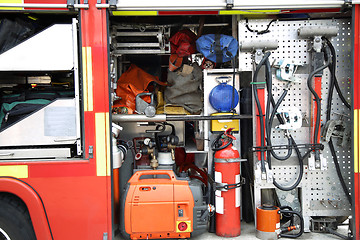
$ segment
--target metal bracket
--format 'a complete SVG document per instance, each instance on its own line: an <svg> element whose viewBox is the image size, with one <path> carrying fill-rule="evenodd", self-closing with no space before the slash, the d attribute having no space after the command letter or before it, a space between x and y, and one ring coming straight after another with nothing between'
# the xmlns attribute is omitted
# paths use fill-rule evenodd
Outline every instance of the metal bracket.
<svg viewBox="0 0 360 240"><path fill-rule="evenodd" d="M261 170L261 163L259 160L256 164L255 175L255 179L256 183L261 183L261 181L266 180L267 183L273 183L273 174L272 170L270 170L267 162L265 162L266 173L265 177L262 173Z"/></svg>
<svg viewBox="0 0 360 240"><path fill-rule="evenodd" d="M240 182L238 183L232 184L222 183L214 182L214 187L216 190L223 191L227 191L233 189L238 188L245 184L245 178L241 177Z"/></svg>
<svg viewBox="0 0 360 240"><path fill-rule="evenodd" d="M295 130L301 128L302 124L302 114L300 110L298 108L294 107L282 107L284 108L280 108L277 113L280 114L285 121L285 123L280 125L275 128L277 128L285 130Z"/></svg>
<svg viewBox="0 0 360 240"><path fill-rule="evenodd" d="M321 52L322 46L323 40L322 42L322 37L320 36L314 36L313 42L313 46L312 46L315 52Z"/></svg>
<svg viewBox="0 0 360 240"><path fill-rule="evenodd" d="M263 49L255 49L254 58L255 63L258 64L259 64L262 59L264 55Z"/></svg>
<svg viewBox="0 0 360 240"><path fill-rule="evenodd" d="M88 151L89 155L89 159L92 159L93 157L93 146L89 146L89 150Z"/></svg>
<svg viewBox="0 0 360 240"><path fill-rule="evenodd" d="M273 66L279 69L276 70L276 77L280 80L294 82L301 82L301 80L300 78L296 78L294 75L298 67L299 66L303 66L303 63L300 61L293 59L282 59L278 61L278 63Z"/></svg>
<svg viewBox="0 0 360 240"><path fill-rule="evenodd" d="M75 9L74 4L75 6L75 0L67 0L67 8L71 10L74 10Z"/></svg>
<svg viewBox="0 0 360 240"><path fill-rule="evenodd" d="M117 3L117 0L110 0L108 1L110 9L116 9L117 5L116 7Z"/></svg>
<svg viewBox="0 0 360 240"><path fill-rule="evenodd" d="M234 6L234 0L226 0L226 8L228 9L232 9Z"/></svg>
<svg viewBox="0 0 360 240"><path fill-rule="evenodd" d="M319 170L323 171L327 170L327 162L326 158L324 158L322 153L320 153L320 161L316 161L315 158L315 154L316 153L312 152L308 160L308 164L309 170L313 171L314 170Z"/></svg>
<svg viewBox="0 0 360 240"><path fill-rule="evenodd" d="M323 138L326 142L329 142L331 137L338 138L339 138L338 145L345 149L347 149L350 145L351 131L349 127L343 120L329 120L326 124L324 129Z"/></svg>

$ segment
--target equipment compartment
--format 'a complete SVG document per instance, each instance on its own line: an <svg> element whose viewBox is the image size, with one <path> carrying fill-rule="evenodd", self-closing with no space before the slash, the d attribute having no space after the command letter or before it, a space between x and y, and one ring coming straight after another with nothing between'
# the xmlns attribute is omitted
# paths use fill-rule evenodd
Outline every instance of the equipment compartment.
<svg viewBox="0 0 360 240"><path fill-rule="evenodd" d="M304 20L303 16L246 19L241 16L191 16L175 17L110 17L110 29L126 28L129 33L117 35L112 32L110 46L110 73L112 104L112 121L123 129L113 142L113 149L126 149L120 164L118 180L120 192L127 187L128 180L138 171L149 170L173 170L177 176L186 176L197 179L202 187L202 200L209 205L209 222L208 231L220 235L235 238L240 233L226 233L214 230L214 215L224 214L224 199L226 195L222 186L234 190L236 207L241 207L242 223L256 222L256 208L267 209L266 205L277 206L285 213L287 221L281 221L282 231L278 227L271 233L286 238L288 229L295 238L312 231L312 222L324 222L327 218L335 219L333 228L347 223L351 229L352 207L348 200L351 196L346 193L339 178L344 178L346 188L351 194L352 166L350 145L351 111L348 107L351 103L351 20L344 14L343 18L312 19L318 15L310 15ZM182 55L171 42L178 32L191 31L198 39L203 35L222 34L237 39L239 49L232 60L216 63L199 51L199 43L196 51ZM167 105L164 95L172 85L167 81L169 76L193 73L196 65L202 68L202 79L198 87L201 97L201 111L186 110L187 98L177 106ZM317 142L312 141L316 117L315 106L307 81L312 71L313 57L317 43L315 31L321 31L329 40L321 39L320 51L327 55L318 62L331 61L330 70L324 70L321 84L316 84L316 91L321 91L321 140ZM240 157L224 157L225 161L239 163L241 176L234 176L234 182L221 182L227 174L217 170L223 154L216 155L221 147L220 140L225 145L230 142L232 150L237 149ZM119 100L127 98L124 86L119 91L120 80L134 68L133 63L147 74L145 78L133 78L126 82L129 90L146 79L150 79L136 94L119 105ZM329 89L333 87L333 72L337 77L340 91L344 96L346 103L334 93L330 118L326 119ZM161 44L156 43L156 49L144 49L155 44L145 41L146 29L169 29L156 33ZM137 226L142 238L171 238L157 235L150 229ZM333 151L328 144L330 136L338 138L334 151L340 162L338 167L333 161ZM287 94L278 106L272 105L269 95L269 78L272 78L271 91L275 103L282 98L284 88ZM273 160L271 167L267 161L273 149L276 155L287 156L286 161ZM143 34L138 43L130 43L126 37L138 34ZM255 71L257 64L264 64L264 56L269 59L267 73L262 67ZM312 166L313 152L320 151L322 157L319 165L317 158ZM156 52L165 44L170 44L170 52ZM305 239L310 236L325 239L325 235L317 235L313 233L300 238ZM222 93L221 101L211 96L217 91ZM261 152L265 157L264 172L260 160ZM203 234L195 239L212 238L211 234ZM257 101L261 102L262 113L257 112ZM267 233L259 230L256 236L265 237ZM339 230L344 235L349 234L344 227ZM232 134L223 133L230 128L234 128ZM161 200L153 196L151 204ZM187 49L191 49L191 40L189 36ZM226 101L230 103L230 108L223 108ZM260 129L261 124L266 125L266 132ZM129 192L123 191L122 198L128 196ZM298 182L300 167L303 175ZM260 116L264 116L264 122L259 121ZM184 84L182 88L193 89ZM119 45L119 40L128 43ZM128 48L119 51L119 46ZM299 167L300 154L303 159ZM120 215L120 226L124 220ZM335 234L333 230L323 232ZM269 121L272 112L274 120ZM271 143L266 140L270 135ZM289 137L291 132L294 141ZM342 176L338 175L339 167ZM173 234L169 229L169 237Z"/></svg>

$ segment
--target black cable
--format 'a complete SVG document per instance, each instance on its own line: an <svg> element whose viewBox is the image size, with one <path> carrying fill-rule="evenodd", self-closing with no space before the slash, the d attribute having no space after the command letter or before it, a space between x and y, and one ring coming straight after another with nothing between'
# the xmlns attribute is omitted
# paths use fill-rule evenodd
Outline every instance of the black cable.
<svg viewBox="0 0 360 240"><path fill-rule="evenodd" d="M351 106L346 100L342 93L337 80L336 75L336 61L337 63L336 57L336 53L334 47L329 39L325 38L327 45L329 46L332 57L332 61L331 61L329 69L332 77L334 81L335 88L338 93L339 97L344 104L348 109L351 109Z"/></svg>
<svg viewBox="0 0 360 240"><path fill-rule="evenodd" d="M327 44L329 47L332 57L329 68L331 74L330 75L330 82L328 95L327 106L326 121L329 121L331 117L331 106L333 98L333 91L336 84L335 83L337 82L335 72L336 74L336 55L334 47L328 39L326 39ZM338 177L342 188L350 204L351 206L352 204L352 199L343 177L341 171L336 153L332 140L331 136L330 138L329 145L330 150L334 163L337 174ZM339 95L340 97L341 93L341 91ZM348 103L343 101L346 106L345 102Z"/></svg>
<svg viewBox="0 0 360 240"><path fill-rule="evenodd" d="M222 133L218 135L216 139L212 142L211 147L212 151L214 151L214 152L222 150L226 148L231 144L232 144L233 140L234 139L229 138L229 141L223 146L222 147L220 143L219 145L219 141L223 134L224 133Z"/></svg>
<svg viewBox="0 0 360 240"><path fill-rule="evenodd" d="M350 204L351 206L352 204L352 199L348 189L342 176L341 170L339 164L339 162L337 158L336 153L332 140L332 138L330 138L329 145L330 149L334 162L335 167L338 177L340 181L340 183L347 198Z"/></svg>
<svg viewBox="0 0 360 240"><path fill-rule="evenodd" d="M280 123L282 124L285 122L280 115L276 114L278 109L289 91L285 88L283 93L278 100L276 104L273 98L272 93L272 78L270 62L269 63L268 58L265 63L266 69L266 79L268 94L267 107L267 111L265 115L267 117L266 122L266 135L267 145L271 147L272 146L271 141L271 128L275 115L276 115ZM284 156L278 156L273 149L267 152L267 161L271 170L271 158L270 154L278 160L283 161L288 159L292 154L292 145L295 149L298 157L299 165L299 175L297 179L293 185L285 187L277 183L275 179L273 179L273 184L281 190L285 191L289 191L295 189L300 183L302 179L303 173L303 158L294 140L290 134L288 137L288 153ZM272 104L273 108L270 118L269 117L270 107L270 103Z"/></svg>
<svg viewBox="0 0 360 240"><path fill-rule="evenodd" d="M271 32L270 31L269 29L272 23L276 21L276 19L271 20L267 26L265 30L260 30L262 31L256 30L254 30L249 27L249 23L247 18L244 20L246 20L246 24L245 25L248 31L257 33L259 35L267 33Z"/></svg>
<svg viewBox="0 0 360 240"><path fill-rule="evenodd" d="M317 107L316 118L314 133L313 140L314 144L318 144L318 140L317 139L320 127L321 109L321 99L313 88L312 85L312 80L314 76L318 73L322 71L329 66L330 63L329 60L325 60L325 64L324 65L319 67L309 74L307 81L307 85L311 93L313 94L316 106ZM318 160L320 159L320 154L319 150L315 150L315 159Z"/></svg>
<svg viewBox="0 0 360 240"><path fill-rule="evenodd" d="M254 95L259 114L260 122L261 147L261 168L262 172L265 172L265 165L263 145L265 135L264 126L264 116L261 107L257 92L257 86L256 84L257 80L257 76L261 66L265 64L266 70L267 68L266 75L266 80L268 91L270 90L270 93L268 93L268 97L267 108L268 110L270 107L270 103L274 105L273 107L274 109L272 113L272 118L274 118L277 109L287 94L287 90L285 90L282 96L276 104L272 97L271 88L272 81L271 78L271 68L268 59L270 55L270 52L266 52L263 58L257 66L256 70L255 70L253 79L254 85ZM303 172L303 158L293 138L290 135L289 142L289 148L288 146L289 151L285 159L289 158L292 153L292 149L290 146L294 146L298 155L300 170L299 176L297 180L293 185L289 187L285 187L278 184L275 179L273 181L274 185L278 188L284 191L288 191L293 189L297 187L302 180ZM269 125L269 121L266 121L265 126L267 132L271 131L271 125ZM267 152L267 158L270 169L271 166L271 156ZM280 122L284 122L281 117L282 116L277 115ZM265 116L269 119L268 115L269 109ZM271 139L271 136L266 138Z"/></svg>
<svg viewBox="0 0 360 240"><path fill-rule="evenodd" d="M301 154L295 143L295 142L291 135L290 138L289 138L295 148L296 153L298 157L299 167L299 175L297 179L293 185L286 187L281 185L277 183L275 179L273 179L273 184L279 189L283 191L290 191L296 188L300 183L302 179L303 175L303 161L307 155L311 153L312 150L310 150L303 156L301 156Z"/></svg>
<svg viewBox="0 0 360 240"><path fill-rule="evenodd" d="M264 157L265 151L264 152L265 143L265 139L264 141L265 133L264 124L263 113L260 102L257 92L258 88L257 87L257 77L260 70L262 66L269 57L271 53L267 51L264 55L264 56L256 67L253 77L253 88L254 96L256 104L258 110L260 125L260 139L261 151L260 155L261 167L261 172L264 173L266 172L265 161L265 155Z"/></svg>
<svg viewBox="0 0 360 240"><path fill-rule="evenodd" d="M283 214L288 214L297 215L300 221L300 225L299 232L295 234L287 234L281 233L280 235L281 237L290 238L296 238L301 236L304 232L304 220L300 213L295 211L283 210L281 210L279 211Z"/></svg>
<svg viewBox="0 0 360 240"><path fill-rule="evenodd" d="M330 227L326 227L326 229L329 233L339 237L339 238L347 240L351 240L351 238L345 235L341 234L337 232L331 228Z"/></svg>
<svg viewBox="0 0 360 240"><path fill-rule="evenodd" d="M271 69L270 62L266 61L267 79L266 79L268 95L267 104L267 108L266 112L265 117L265 121L267 125L266 135L266 139L267 145L271 147L272 146L271 141L271 128L275 115L276 114L279 120L280 117L281 121L280 122L284 123L284 121L281 117L281 116L277 114L277 111L285 97L288 91L286 88L283 93L280 97L276 104L272 95L272 82ZM284 156L278 156L273 149L269 152L268 157L269 159L271 157L269 156L270 152L272 156L278 160L283 161L287 160L291 156L292 152L292 148L289 147L288 150L287 154ZM270 118L267 116L269 116L270 108L270 103L273 104L273 109ZM289 138L288 140L288 146L292 145L291 144L291 142ZM270 161L268 160L269 164L269 168L270 167Z"/></svg>

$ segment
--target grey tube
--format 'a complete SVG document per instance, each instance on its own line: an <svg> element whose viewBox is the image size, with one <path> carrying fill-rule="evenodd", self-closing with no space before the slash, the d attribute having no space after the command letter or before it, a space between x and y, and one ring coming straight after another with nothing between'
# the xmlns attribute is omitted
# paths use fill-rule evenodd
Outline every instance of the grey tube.
<svg viewBox="0 0 360 240"><path fill-rule="evenodd" d="M155 115L154 117L147 117L146 115L142 114L113 114L112 117L112 122L165 122L166 120L166 115L164 114Z"/></svg>
<svg viewBox="0 0 360 240"><path fill-rule="evenodd" d="M113 114L112 117L112 121L115 122L155 122L176 121L193 121L214 120L221 120L242 119L251 119L253 115L229 115L211 116L189 115L167 115L163 114L159 115L155 115L154 117L146 117L146 115L138 114Z"/></svg>
<svg viewBox="0 0 360 240"><path fill-rule="evenodd" d="M312 37L317 36L330 37L337 36L339 30L337 26L310 26L306 27L300 27L298 30L298 36L304 38L314 38Z"/></svg>
<svg viewBox="0 0 360 240"><path fill-rule="evenodd" d="M277 49L279 44L277 40L256 40L252 41L246 41L240 42L240 50L243 51L253 51L257 49L272 50L273 50Z"/></svg>

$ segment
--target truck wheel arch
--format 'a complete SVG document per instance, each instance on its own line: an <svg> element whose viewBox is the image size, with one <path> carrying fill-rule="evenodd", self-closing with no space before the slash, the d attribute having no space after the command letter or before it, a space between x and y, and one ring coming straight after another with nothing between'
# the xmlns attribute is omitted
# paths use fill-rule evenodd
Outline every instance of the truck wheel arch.
<svg viewBox="0 0 360 240"><path fill-rule="evenodd" d="M49 221L46 212L45 207L41 198L39 194L28 184L20 179L15 178L11 177L0 177L0 192L8 193L16 195L19 198L24 202L29 212L32 222L35 233L38 240L44 240L53 239Z"/></svg>

